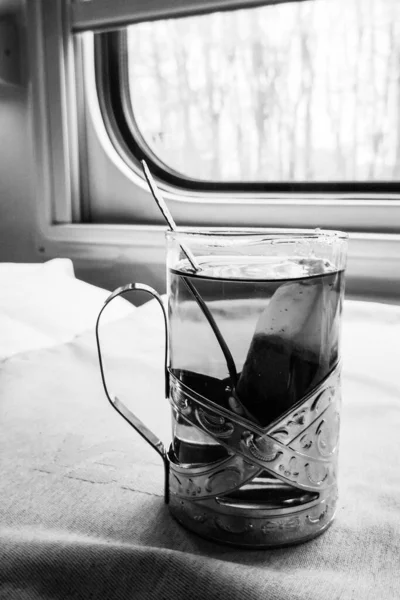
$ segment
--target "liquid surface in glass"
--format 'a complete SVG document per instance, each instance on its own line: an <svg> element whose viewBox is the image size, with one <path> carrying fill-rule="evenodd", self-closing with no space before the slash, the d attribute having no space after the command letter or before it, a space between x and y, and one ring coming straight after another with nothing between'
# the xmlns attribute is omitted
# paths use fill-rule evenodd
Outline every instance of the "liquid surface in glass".
<svg viewBox="0 0 400 600"><path fill-rule="evenodd" d="M171 370L187 386L221 406L245 416L264 428L275 421L292 407L325 378L338 361L341 311L344 285L344 272L338 270L328 261L316 258L250 257L198 257L202 269L196 274L185 259L168 272L170 294L169 305ZM173 449L177 462L193 465L214 462L228 455L228 450L215 443L212 438L187 423L181 415L173 415ZM204 301L215 320L234 359L238 375L236 385L232 385L225 358L209 323L187 284L188 279Z"/></svg>

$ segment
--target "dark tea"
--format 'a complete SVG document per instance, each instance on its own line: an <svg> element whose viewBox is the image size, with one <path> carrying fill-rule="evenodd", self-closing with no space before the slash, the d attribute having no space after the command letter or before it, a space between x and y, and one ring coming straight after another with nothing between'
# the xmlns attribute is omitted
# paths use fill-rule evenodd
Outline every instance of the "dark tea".
<svg viewBox="0 0 400 600"><path fill-rule="evenodd" d="M173 269L169 270L169 305L171 370L179 380L193 390L220 406L244 416L264 428L278 419L318 385L337 363L343 290L343 271L336 269L329 261L316 258L247 257L199 257L201 270L195 273L187 261L183 260ZM202 432L186 422L183 416L179 415L173 419L173 436L172 449L178 463L192 466L215 462L228 455L229 451ZM237 371L237 380L234 386L222 350L210 325L185 281L189 280L207 305L233 357ZM284 485L268 476L269 489L275 485L282 489Z"/></svg>

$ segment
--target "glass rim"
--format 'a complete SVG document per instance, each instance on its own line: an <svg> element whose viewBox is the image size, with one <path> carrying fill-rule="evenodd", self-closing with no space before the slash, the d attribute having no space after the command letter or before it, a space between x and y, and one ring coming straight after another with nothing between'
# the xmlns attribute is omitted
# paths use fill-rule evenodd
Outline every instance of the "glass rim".
<svg viewBox="0 0 400 600"><path fill-rule="evenodd" d="M312 229L270 228L255 228L241 229L213 228L207 229L183 228L181 227L175 231L169 230L165 231L166 238L173 240L182 237L188 237L194 240L199 239L210 240L219 238L239 240L249 238L254 241L256 239L266 242L280 240L287 242L294 240L302 240L327 241L331 242L336 241L345 241L349 239L349 234L340 230Z"/></svg>

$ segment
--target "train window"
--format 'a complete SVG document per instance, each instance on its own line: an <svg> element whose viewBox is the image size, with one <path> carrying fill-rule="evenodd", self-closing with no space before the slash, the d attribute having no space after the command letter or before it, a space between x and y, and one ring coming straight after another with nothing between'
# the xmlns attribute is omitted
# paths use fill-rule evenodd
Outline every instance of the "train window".
<svg viewBox="0 0 400 600"><path fill-rule="evenodd" d="M43 175L39 179L53 223L124 224L148 227L162 223L143 177L139 161L145 157L178 223L190 226L271 227L330 227L355 232L398 233L400 220L400 2L394 0L152 0L127 4L126 0L43 0L30 6L31 16L38 21L34 68L43 75L34 86L35 123L42 146L36 145Z"/></svg>
<svg viewBox="0 0 400 600"><path fill-rule="evenodd" d="M396 0L313 1L308 0L184 18L141 23L128 27L122 52L126 53L124 83L129 92L131 134L139 137L147 151L164 170L192 180L223 182L309 182L390 182L400 180L400 41L400 3Z"/></svg>
<svg viewBox="0 0 400 600"><path fill-rule="evenodd" d="M94 266L103 272L108 286L121 284L125 264L127 281L134 271L137 280L151 272L161 281L164 273L164 221L151 197L139 161L145 157L179 227L236 228L278 227L342 229L350 233L348 289L361 294L397 295L400 278L400 5L398 0L144 0L39 0L26 3L28 28L29 100L35 161L32 173L36 194L36 247L41 256L75 256L89 274Z"/></svg>

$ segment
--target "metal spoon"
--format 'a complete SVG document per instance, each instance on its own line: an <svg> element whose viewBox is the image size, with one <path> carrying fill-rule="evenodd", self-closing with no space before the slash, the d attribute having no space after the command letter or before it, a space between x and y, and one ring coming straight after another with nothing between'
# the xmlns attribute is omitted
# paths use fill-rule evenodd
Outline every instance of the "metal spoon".
<svg viewBox="0 0 400 600"><path fill-rule="evenodd" d="M160 193L147 165L146 161L142 160L141 162L146 180L153 196L159 208L172 231L177 232L177 226L163 198ZM190 249L183 243L179 242L181 249L185 253L195 272L201 270L201 268Z"/></svg>
<svg viewBox="0 0 400 600"><path fill-rule="evenodd" d="M215 335L226 360L227 366L231 381L232 391L235 387L238 379L236 367L231 353L223 337L213 316L196 288L190 280L182 274L181 276L183 281L191 292L211 327ZM172 231L177 232L177 226L149 170L145 160L141 161L144 174L152 195L169 226ZM179 242L183 252L187 257L195 272L201 271L201 268L190 249L183 243Z"/></svg>

